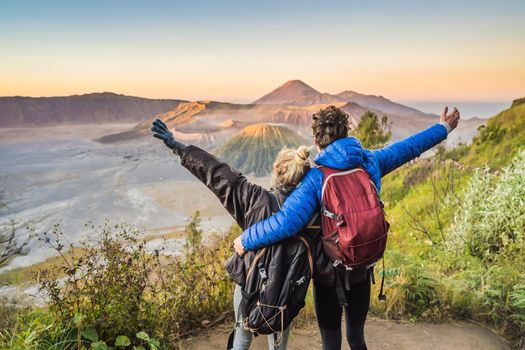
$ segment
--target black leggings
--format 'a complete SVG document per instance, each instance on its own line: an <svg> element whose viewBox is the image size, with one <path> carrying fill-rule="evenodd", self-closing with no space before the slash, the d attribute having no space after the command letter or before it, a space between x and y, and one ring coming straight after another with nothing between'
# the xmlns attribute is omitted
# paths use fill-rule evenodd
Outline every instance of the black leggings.
<svg viewBox="0 0 525 350"><path fill-rule="evenodd" d="M340 350L342 339L341 331L342 307L339 303L335 289L323 285L314 281L314 298L316 314L322 338L323 350ZM348 305L345 307L347 340L351 350L365 350L367 349L364 337L364 327L370 301L370 278L367 279L350 287L350 290L345 292Z"/></svg>

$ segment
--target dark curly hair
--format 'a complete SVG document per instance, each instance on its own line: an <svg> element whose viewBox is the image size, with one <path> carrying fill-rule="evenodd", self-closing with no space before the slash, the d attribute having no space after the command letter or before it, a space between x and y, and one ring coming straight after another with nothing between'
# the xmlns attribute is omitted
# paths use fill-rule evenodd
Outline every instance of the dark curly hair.
<svg viewBox="0 0 525 350"><path fill-rule="evenodd" d="M334 106L330 106L320 110L318 113L313 114L313 121L312 126L313 134L316 145L323 149L336 140L347 137L349 129L348 114L342 110Z"/></svg>

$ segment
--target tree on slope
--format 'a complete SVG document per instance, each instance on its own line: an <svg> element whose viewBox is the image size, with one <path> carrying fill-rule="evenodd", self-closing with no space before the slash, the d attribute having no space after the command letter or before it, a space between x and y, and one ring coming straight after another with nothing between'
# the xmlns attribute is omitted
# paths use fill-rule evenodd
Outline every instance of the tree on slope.
<svg viewBox="0 0 525 350"><path fill-rule="evenodd" d="M383 147L391 138L391 123L389 123L387 115L384 115L379 121L377 114L368 110L362 116L355 130L351 132L351 135L357 137L362 143L363 147L371 149Z"/></svg>

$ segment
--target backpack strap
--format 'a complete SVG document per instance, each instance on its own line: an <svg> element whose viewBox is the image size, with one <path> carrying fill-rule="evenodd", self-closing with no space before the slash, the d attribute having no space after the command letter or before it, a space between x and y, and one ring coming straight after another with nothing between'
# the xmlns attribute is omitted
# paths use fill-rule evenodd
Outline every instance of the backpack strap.
<svg viewBox="0 0 525 350"><path fill-rule="evenodd" d="M382 278L380 290L378 297L379 301L386 301L386 296L384 293L385 272L385 269L384 256L382 259Z"/></svg>
<svg viewBox="0 0 525 350"><path fill-rule="evenodd" d="M317 220L319 216L319 211L316 211L306 226L307 229L319 229L322 227L319 225L315 225Z"/></svg>
<svg viewBox="0 0 525 350"><path fill-rule="evenodd" d="M301 240L304 244L306 247L307 254L310 270L310 278L312 278L314 274L314 267L313 258L311 252L310 246L306 239L300 236L297 236L297 238Z"/></svg>
<svg viewBox="0 0 525 350"><path fill-rule="evenodd" d="M386 301L386 295L384 292L385 273L385 269L384 256L382 259L382 277L381 282L380 291L378 295L378 300L381 301ZM374 265L369 268L370 279L372 284L375 284L375 282Z"/></svg>
<svg viewBox="0 0 525 350"><path fill-rule="evenodd" d="M258 266L258 263L262 256L266 253L267 247L265 247L258 251L258 252L254 258L251 265L250 266L246 275L246 279L248 279L253 272L256 266Z"/></svg>
<svg viewBox="0 0 525 350"><path fill-rule="evenodd" d="M335 289L338 301L341 306L348 306L348 302L346 297L345 288L343 282L345 279L345 275L346 271L340 268L334 267L335 275L335 284L334 289Z"/></svg>

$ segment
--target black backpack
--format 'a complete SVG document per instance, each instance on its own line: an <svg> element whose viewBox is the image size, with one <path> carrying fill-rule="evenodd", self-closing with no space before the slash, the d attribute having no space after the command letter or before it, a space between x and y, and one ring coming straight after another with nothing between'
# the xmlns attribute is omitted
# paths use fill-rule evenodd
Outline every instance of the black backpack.
<svg viewBox="0 0 525 350"><path fill-rule="evenodd" d="M230 276L241 286L242 298L238 312L242 315L242 326L256 335L261 334L274 334L284 331L305 305L305 299L310 281L314 273L314 258L312 254L314 244L320 245L320 239L315 233L320 230L306 227L297 235L267 247L262 248L255 252L249 252L242 258L236 253L224 264ZM228 339L228 349L232 348L235 328ZM275 346L279 345L281 340L276 335Z"/></svg>

